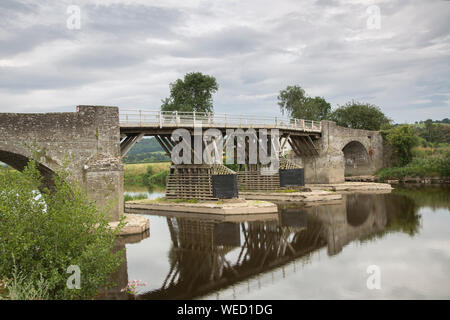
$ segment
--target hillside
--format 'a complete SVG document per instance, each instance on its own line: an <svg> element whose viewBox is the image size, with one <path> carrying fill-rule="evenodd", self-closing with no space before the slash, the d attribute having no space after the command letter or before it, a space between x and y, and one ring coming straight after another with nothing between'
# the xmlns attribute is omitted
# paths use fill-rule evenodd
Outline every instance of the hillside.
<svg viewBox="0 0 450 320"><path fill-rule="evenodd" d="M139 142L133 146L126 156L123 161L126 163L148 163L163 162L170 161L170 159L165 153L162 148L153 136L149 138L144 138Z"/></svg>

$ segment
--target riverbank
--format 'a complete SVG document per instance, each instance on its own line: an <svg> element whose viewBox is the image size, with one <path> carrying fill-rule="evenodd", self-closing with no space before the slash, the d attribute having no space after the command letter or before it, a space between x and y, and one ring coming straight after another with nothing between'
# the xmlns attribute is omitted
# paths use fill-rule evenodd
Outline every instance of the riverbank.
<svg viewBox="0 0 450 320"><path fill-rule="evenodd" d="M375 175L377 181L381 181L396 180L405 182L426 183L434 183L430 181L435 181L442 180L438 183L448 183L450 180L450 147L444 144L445 145L436 148L426 147L416 147L412 149L413 159L407 164L400 167L394 167L384 168L378 171Z"/></svg>
<svg viewBox="0 0 450 320"><path fill-rule="evenodd" d="M392 179L381 180L376 176L354 176L350 177L345 177L346 182L380 182L387 183L392 185L399 184L450 184L450 177L411 177L407 176L401 179L396 179L392 178Z"/></svg>
<svg viewBox="0 0 450 320"><path fill-rule="evenodd" d="M154 186L165 187L169 171L170 162L162 162L158 163L151 163L129 164L124 164L124 184L125 188L140 187L150 187Z"/></svg>

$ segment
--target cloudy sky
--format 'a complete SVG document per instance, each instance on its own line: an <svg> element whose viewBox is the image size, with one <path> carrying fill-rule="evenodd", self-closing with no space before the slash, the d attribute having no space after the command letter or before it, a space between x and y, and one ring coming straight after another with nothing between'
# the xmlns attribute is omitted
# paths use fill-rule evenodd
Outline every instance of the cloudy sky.
<svg viewBox="0 0 450 320"><path fill-rule="evenodd" d="M0 0L0 112L40 112L73 111L78 104L115 105L124 108L159 109L162 99L169 95L169 83L194 70L215 76L220 88L214 99L216 112L278 115L277 93L288 85L299 84L312 96L323 96L335 107L353 99L377 105L396 122L411 122L428 118L441 119L450 116L450 1L438 0L365 1L347 0L280 0L276 1L256 0L246 1L232 0L210 1L88 0L52 1ZM80 8L80 26L78 30L76 11L70 5ZM376 17L377 7L380 13L379 26Z"/></svg>

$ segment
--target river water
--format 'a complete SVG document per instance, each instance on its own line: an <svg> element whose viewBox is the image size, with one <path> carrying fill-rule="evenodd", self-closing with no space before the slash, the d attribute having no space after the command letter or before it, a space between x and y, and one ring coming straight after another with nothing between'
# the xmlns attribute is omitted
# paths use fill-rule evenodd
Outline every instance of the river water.
<svg viewBox="0 0 450 320"><path fill-rule="evenodd" d="M108 292L108 298L126 299L126 295L120 291L128 281L139 280L147 282L139 291L138 299L363 299L450 299L450 187L425 187L399 187L389 194L346 194L343 200L331 204L307 207L296 204L280 204L278 214L240 217L226 221L206 216L194 217L187 214L175 216L144 215L150 220L150 235L125 238L117 247L126 249L126 261L113 278L119 285Z"/></svg>

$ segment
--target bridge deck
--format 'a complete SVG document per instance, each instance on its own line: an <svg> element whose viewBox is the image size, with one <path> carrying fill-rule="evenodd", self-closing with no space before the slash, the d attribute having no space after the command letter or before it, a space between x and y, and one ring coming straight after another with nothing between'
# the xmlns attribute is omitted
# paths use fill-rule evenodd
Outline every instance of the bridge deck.
<svg viewBox="0 0 450 320"><path fill-rule="evenodd" d="M149 134L160 133L163 131L171 131L177 128L193 128L200 125L202 128L233 129L247 129L251 128L258 129L277 129L294 133L299 133L316 134L321 132L321 123L317 121L283 117L268 117L249 115L212 114L208 113L183 112L139 110L121 110L120 115L120 126L122 132L145 132Z"/></svg>

